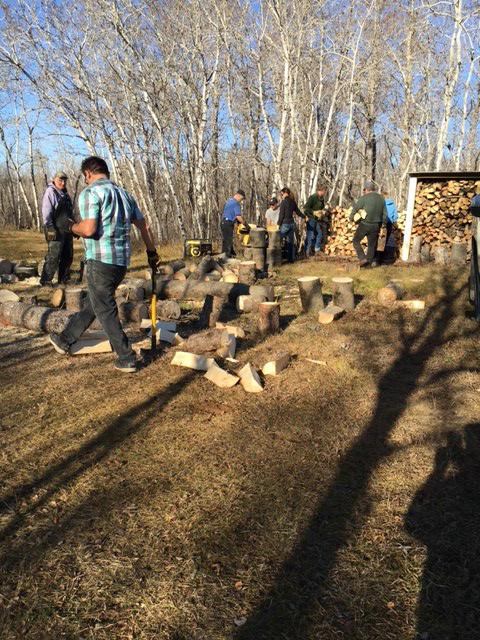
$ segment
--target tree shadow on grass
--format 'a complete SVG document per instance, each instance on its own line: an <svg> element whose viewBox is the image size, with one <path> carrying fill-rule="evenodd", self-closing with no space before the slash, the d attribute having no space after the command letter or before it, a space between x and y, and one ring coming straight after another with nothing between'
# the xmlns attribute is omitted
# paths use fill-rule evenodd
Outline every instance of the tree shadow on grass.
<svg viewBox="0 0 480 640"><path fill-rule="evenodd" d="M27 545L16 537L27 519L42 508L60 490L79 478L88 470L106 459L134 435L146 428L152 415L158 416L194 377L194 371L189 371L179 380L173 383L164 391L158 394L154 394L134 406L114 420L96 436L31 481L17 487L9 493L0 497L0 514L12 514L10 521L0 531L0 538L3 539L4 552L0 557L0 564L10 567L22 561ZM38 492L40 497L25 507L21 505L22 501L31 499Z"/></svg>
<svg viewBox="0 0 480 640"><path fill-rule="evenodd" d="M427 557L424 567L417 611L417 625L418 637L427 640L475 640L479 637L480 617L480 423L474 423L466 426L462 431L448 431L445 444L437 449L433 470L424 484L415 495L405 519L405 525L408 532L427 547Z"/></svg>
<svg viewBox="0 0 480 640"><path fill-rule="evenodd" d="M395 425L406 409L409 399L416 390L429 361L438 349L452 338L448 333L449 325L455 315L455 300L465 287L458 288L446 277L444 283L444 297L426 312L423 319L414 331L408 332L405 326L400 326L402 345L395 360L379 380L377 399L371 420L340 460L337 471L324 497L318 505L313 517L280 570L276 583L236 635L239 640L264 640L268 639L305 640L309 635L313 610L326 592L326 584L336 564L338 555L362 525L371 507L368 491L371 476L379 466L395 449L389 443L389 437Z"/></svg>

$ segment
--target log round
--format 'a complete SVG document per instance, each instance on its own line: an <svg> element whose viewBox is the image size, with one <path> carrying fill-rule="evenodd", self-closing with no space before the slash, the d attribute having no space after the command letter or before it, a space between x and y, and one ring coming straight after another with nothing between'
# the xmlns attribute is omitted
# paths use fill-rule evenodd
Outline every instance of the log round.
<svg viewBox="0 0 480 640"><path fill-rule="evenodd" d="M381 304L385 306L391 306L396 301L401 299L404 294L404 290L401 284L397 282L389 282L385 287L381 288L378 292L378 299Z"/></svg>
<svg viewBox="0 0 480 640"><path fill-rule="evenodd" d="M353 285L353 279L349 277L333 277L332 282L333 304L347 311L352 311L355 307Z"/></svg>
<svg viewBox="0 0 480 640"><path fill-rule="evenodd" d="M297 282L299 289L303 313L317 313L324 308L324 303L322 291L322 285L318 277L308 276L298 278Z"/></svg>
<svg viewBox="0 0 480 640"><path fill-rule="evenodd" d="M434 252L434 258L436 264L445 265L449 264L450 260L449 250L447 246L442 245L435 247Z"/></svg>
<svg viewBox="0 0 480 640"><path fill-rule="evenodd" d="M260 334L264 336L278 332L280 327L280 304L276 302L264 302L259 305L258 318L258 327Z"/></svg>
<svg viewBox="0 0 480 640"><path fill-rule="evenodd" d="M249 234L249 244L252 249L261 248L265 248L267 245L267 233L265 229L266 228L258 227L256 228L251 228Z"/></svg>
<svg viewBox="0 0 480 640"><path fill-rule="evenodd" d="M83 308L84 301L87 294L86 290L82 288L66 288L65 291L65 302L67 311L78 312Z"/></svg>
<svg viewBox="0 0 480 640"><path fill-rule="evenodd" d="M253 251L251 247L249 246L245 246L243 250L243 257L245 261L251 261L253 257Z"/></svg>
<svg viewBox="0 0 480 640"><path fill-rule="evenodd" d="M35 305L19 302L6 302L0 304L0 321L6 324L23 327L30 330L40 332L52 332L59 333L63 331L69 319L73 314L69 311L53 309L53 308Z"/></svg>
<svg viewBox="0 0 480 640"><path fill-rule="evenodd" d="M431 252L430 245L426 244L423 244L421 250L421 254L420 258L422 263L427 263L431 261Z"/></svg>
<svg viewBox="0 0 480 640"><path fill-rule="evenodd" d="M281 250L282 245L280 232L279 230L275 230L273 231L269 231L268 234L268 245L269 249L279 249Z"/></svg>
<svg viewBox="0 0 480 640"><path fill-rule="evenodd" d="M282 262L282 252L281 248L272 248L268 247L266 254L266 271L276 267L281 266Z"/></svg>
<svg viewBox="0 0 480 640"><path fill-rule="evenodd" d="M65 292L63 288L56 288L52 294L51 299L51 305L56 308L59 308L63 306L65 301Z"/></svg>
<svg viewBox="0 0 480 640"><path fill-rule="evenodd" d="M242 312L249 313L258 311L260 304L267 301L267 298L264 296L248 295L238 296L236 303L236 308L238 312Z"/></svg>
<svg viewBox="0 0 480 640"><path fill-rule="evenodd" d="M181 308L179 304L174 300L157 300L156 309L157 307L157 317L161 319L179 319L181 315Z"/></svg>
<svg viewBox="0 0 480 640"><path fill-rule="evenodd" d="M266 255L265 248L252 248L252 260L255 262L256 270L262 272L266 271Z"/></svg>
<svg viewBox="0 0 480 640"><path fill-rule="evenodd" d="M275 301L275 296L274 289L273 285L267 284L259 284L249 287L249 293L254 296L259 297L265 296L266 300L271 302Z"/></svg>
<svg viewBox="0 0 480 640"><path fill-rule="evenodd" d="M204 304L199 317L199 326L202 328L215 328L226 302L226 298L215 296L209 294L205 298Z"/></svg>
<svg viewBox="0 0 480 640"><path fill-rule="evenodd" d="M149 308L145 303L141 302L123 302L118 305L119 317L122 322L141 322L142 319L146 319L150 317Z"/></svg>
<svg viewBox="0 0 480 640"><path fill-rule="evenodd" d="M254 260L248 260L240 263L239 268L239 281L241 284L252 285L256 282L256 264Z"/></svg>

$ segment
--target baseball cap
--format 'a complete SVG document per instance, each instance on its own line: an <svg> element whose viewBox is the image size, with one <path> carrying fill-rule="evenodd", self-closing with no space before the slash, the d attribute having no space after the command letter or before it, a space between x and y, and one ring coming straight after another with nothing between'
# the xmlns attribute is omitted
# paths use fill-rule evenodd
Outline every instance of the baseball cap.
<svg viewBox="0 0 480 640"><path fill-rule="evenodd" d="M244 191L245 190L239 189L236 192L236 194L241 195L244 199L246 196L246 195Z"/></svg>
<svg viewBox="0 0 480 640"><path fill-rule="evenodd" d="M67 174L63 171L58 171L54 174L53 178L59 178L68 179L68 178Z"/></svg>

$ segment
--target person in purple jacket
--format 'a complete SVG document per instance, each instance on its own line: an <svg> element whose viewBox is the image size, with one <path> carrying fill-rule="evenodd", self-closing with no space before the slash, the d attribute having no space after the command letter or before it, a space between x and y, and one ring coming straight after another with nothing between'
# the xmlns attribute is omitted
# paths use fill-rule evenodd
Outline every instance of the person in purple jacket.
<svg viewBox="0 0 480 640"><path fill-rule="evenodd" d="M44 194L42 202L42 215L45 237L48 247L40 280L41 286L53 286L53 277L58 270L58 283L62 284L67 282L70 276L70 269L73 259L73 234L58 229L56 222L57 216L65 216L73 219L73 205L66 188L68 178L65 172L59 171L53 177Z"/></svg>

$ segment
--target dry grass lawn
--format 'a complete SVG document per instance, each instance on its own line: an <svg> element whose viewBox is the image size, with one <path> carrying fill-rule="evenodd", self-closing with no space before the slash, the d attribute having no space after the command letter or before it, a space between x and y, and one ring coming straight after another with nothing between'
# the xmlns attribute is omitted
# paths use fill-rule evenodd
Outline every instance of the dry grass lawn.
<svg viewBox="0 0 480 640"><path fill-rule="evenodd" d="M480 427L477 410L480 387L479 327L467 316L466 273L431 268L393 267L354 274L360 301L355 311L329 327L301 314L294 278L309 273L323 275L327 294L331 275L345 273L344 264L312 261L281 268L275 280L282 302L282 333L259 342L253 318L240 318L248 333L237 357L261 365L271 350L290 350L295 360L279 377L267 379L264 394L246 394L240 386L221 391L197 373L169 366L169 351L130 378L113 370L111 355L70 358L55 354L45 337L7 327L0 330L1 423L0 478L0 635L1 639L190 640L374 640L378 639L473 640L480 636ZM393 276L403 280L410 296L429 294L427 310L418 314L381 308L375 302L374 290ZM0 255L40 257L44 247L31 234L0 234Z"/></svg>

